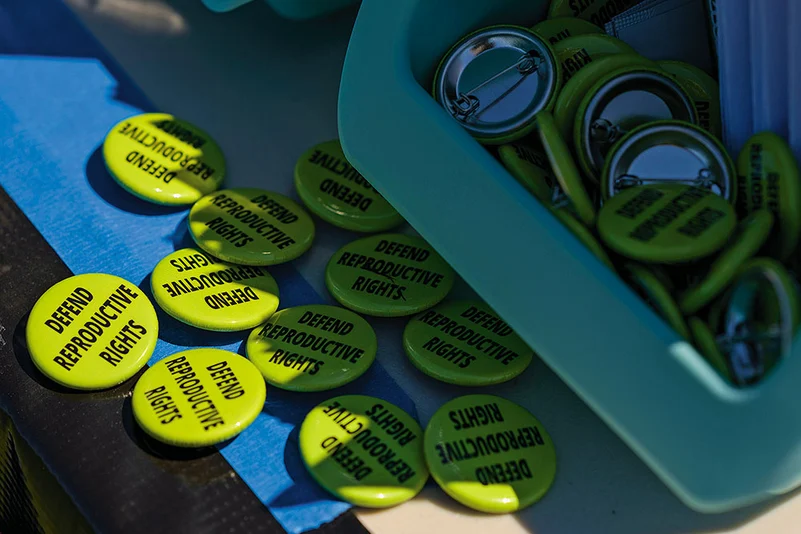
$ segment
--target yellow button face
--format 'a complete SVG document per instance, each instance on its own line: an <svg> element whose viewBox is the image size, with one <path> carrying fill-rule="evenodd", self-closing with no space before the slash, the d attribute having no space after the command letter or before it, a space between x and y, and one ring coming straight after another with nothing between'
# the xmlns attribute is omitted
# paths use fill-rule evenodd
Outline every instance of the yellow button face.
<svg viewBox="0 0 801 534"><path fill-rule="evenodd" d="M580 35L561 40L553 47L558 61L562 64L563 78L563 83L570 79L583 68L593 62L603 57L622 53L633 54L637 53L634 49L621 40L602 33L591 33L593 34Z"/></svg>
<svg viewBox="0 0 801 534"><path fill-rule="evenodd" d="M268 384L291 391L320 391L332 389L351 382L366 372L375 359L377 348L376 334L368 322L352 311L339 307L324 305L307 305L282 310L274 315L265 323L252 331L246 343L247 357L259 368Z"/></svg>
<svg viewBox="0 0 801 534"><path fill-rule="evenodd" d="M501 161L510 174L544 204L549 207L553 202L555 191L558 185L546 155L536 149L520 142L499 146L498 154Z"/></svg>
<svg viewBox="0 0 801 534"><path fill-rule="evenodd" d="M156 345L158 334L158 323L155 309L146 296L137 286L121 278L106 274L84 274L65 279L52 287L37 301L30 314L26 329L27 344L33 362L42 373L57 383L70 388L82 390L100 390L115 386L132 377L146 364Z"/></svg>
<svg viewBox="0 0 801 534"><path fill-rule="evenodd" d="M597 26L587 21L572 17L559 17L544 20L532 27L532 31L548 42L553 45L567 38L586 34L599 33L603 33L603 30Z"/></svg>
<svg viewBox="0 0 801 534"><path fill-rule="evenodd" d="M659 66L672 76L677 81L693 100L698 117L698 125L719 139L722 134L722 126L719 85L716 80L704 71L693 65L678 61L660 61Z"/></svg>
<svg viewBox="0 0 801 534"><path fill-rule="evenodd" d="M205 132L186 122L164 113L147 113L128 118L115 125L108 134L103 145L103 156L109 173L124 189L145 200L164 205L189 205L219 188L225 176L226 164L220 147Z"/></svg>
<svg viewBox="0 0 801 534"><path fill-rule="evenodd" d="M460 503L477 510L490 513L508 513L523 509L540 500L552 485L556 472L556 455L553 442L541 423L526 409L505 399L489 395L466 395L452 400L441 407L430 420L425 432L424 444L425 458L432 476L445 492Z"/></svg>
<svg viewBox="0 0 801 534"><path fill-rule="evenodd" d="M279 289L274 279L264 267L242 266L227 263L194 249L187 248L172 253L159 262L152 273L151 286L154 298L161 308L171 316L184 323L207 330L228 332L249 329L267 320L279 306Z"/></svg>
<svg viewBox="0 0 801 534"><path fill-rule="evenodd" d="M245 358L225 350L204 348L184 351L163 359L148 369L137 382L132 398L133 415L140 427L150 436L164 443L179 447L203 447L218 444L234 437L247 428L262 411L266 397L266 387L263 379L257 368Z"/></svg>
<svg viewBox="0 0 801 534"><path fill-rule="evenodd" d="M409 500L421 491L428 477L423 452L423 433L418 423L403 410L381 399L358 395L348 395L331 399L317 406L307 415L300 428L299 439L300 452L307 469L319 484L334 495L354 505L373 508L390 507Z"/></svg>
<svg viewBox="0 0 801 534"><path fill-rule="evenodd" d="M551 0L548 15L549 18L563 17L574 17L589 21L597 26L602 27L613 18L639 2L641 0Z"/></svg>
<svg viewBox="0 0 801 534"><path fill-rule="evenodd" d="M307 212L291 199L279 194L252 188L241 188L220 191L202 198L192 208L189 215L189 226L190 234L200 248L218 258L235 264L261 266L274 265L294 260L310 248L315 234L314 224Z"/></svg>

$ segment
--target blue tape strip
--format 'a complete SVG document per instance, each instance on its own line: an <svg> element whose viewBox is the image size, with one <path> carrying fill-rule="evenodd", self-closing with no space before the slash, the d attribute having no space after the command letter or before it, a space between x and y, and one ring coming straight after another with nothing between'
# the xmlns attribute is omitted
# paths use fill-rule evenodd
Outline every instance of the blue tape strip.
<svg viewBox="0 0 801 534"><path fill-rule="evenodd" d="M160 259L187 242L185 211L151 205L123 192L106 173L99 147L108 130L119 120L153 106L59 0L41 0L37 2L11 2L0 9L0 183L74 273L107 272L135 282L149 293L149 273ZM264 413L242 435L221 449L221 453L289 533L303 532L332 520L348 508L347 504L332 500L308 475L297 452L296 428L310 408L334 395L357 393L380 396L414 414L414 405L378 363L359 380L332 393L296 394L270 389ZM188 347L211 346L241 352L245 333L223 334L191 329L160 312L160 341L150 363ZM280 286L283 307L324 301L290 264L270 269Z"/></svg>

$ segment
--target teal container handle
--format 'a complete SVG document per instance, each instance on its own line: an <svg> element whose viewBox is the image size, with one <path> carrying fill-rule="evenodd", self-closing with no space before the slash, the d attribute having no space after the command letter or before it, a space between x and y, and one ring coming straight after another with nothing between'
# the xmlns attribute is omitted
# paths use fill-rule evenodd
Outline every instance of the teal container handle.
<svg viewBox="0 0 801 534"><path fill-rule="evenodd" d="M429 87L439 57L461 36L480 27L501 23L530 25L546 15L546 0L363 0L346 58L339 100L339 131L347 158L457 270L474 289L510 323L541 357L657 474L687 505L702 512L721 512L765 499L801 484L801 343L796 339L791 353L758 387L734 389L716 373L686 340L681 339L523 188L429 96Z"/></svg>

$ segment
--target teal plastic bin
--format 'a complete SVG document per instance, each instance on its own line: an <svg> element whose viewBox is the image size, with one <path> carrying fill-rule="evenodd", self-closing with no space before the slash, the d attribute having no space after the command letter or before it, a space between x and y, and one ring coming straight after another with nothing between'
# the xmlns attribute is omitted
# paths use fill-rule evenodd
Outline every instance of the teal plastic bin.
<svg viewBox="0 0 801 534"><path fill-rule="evenodd" d="M340 9L350 5L356 4L360 0L265 0L274 10L284 17L292 19L307 19L320 16ZM202 0L205 6L213 11L220 12L229 11L254 0Z"/></svg>
<svg viewBox="0 0 801 534"><path fill-rule="evenodd" d="M786 492L801 482L801 343L796 339L791 353L759 386L739 390L725 383L688 342L680 338L614 274L605 268L586 248L520 185L431 98L429 89L437 62L453 43L472 30L498 23L529 25L545 17L547 0L363 0L345 63L339 103L339 129L346 156L496 311L505 318L541 357L656 473L688 506L703 512L722 512Z"/></svg>

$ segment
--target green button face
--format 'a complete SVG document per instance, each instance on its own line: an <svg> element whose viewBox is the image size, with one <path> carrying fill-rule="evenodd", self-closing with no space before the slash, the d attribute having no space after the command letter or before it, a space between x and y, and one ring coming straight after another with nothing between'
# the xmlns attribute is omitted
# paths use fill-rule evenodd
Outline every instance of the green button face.
<svg viewBox="0 0 801 534"><path fill-rule="evenodd" d="M402 223L403 219L398 213L367 181L359 172L348 163L338 140L332 140L314 146L301 156L295 167L295 184L298 194L310 211L329 223L342 228L359 232L375 232L388 230Z"/></svg>
<svg viewBox="0 0 801 534"><path fill-rule="evenodd" d="M587 65L603 57L622 53L635 54L635 50L624 42L618 39L602 33L593 33L591 34L575 36L559 41L554 47L557 60L561 63L563 72L563 81L567 81Z"/></svg>
<svg viewBox="0 0 801 534"><path fill-rule="evenodd" d="M184 351L165 358L148 369L137 382L132 398L133 415L140 427L150 436L162 442L179 447L202 447L214 445L232 438L247 428L262 411L266 397L266 387L259 371L246 359L238 355L224 350L204 348Z"/></svg>
<svg viewBox="0 0 801 534"><path fill-rule="evenodd" d="M147 113L127 118L114 126L105 139L103 147L103 156L109 173L124 189L145 200L164 205L189 205L219 188L226 174L226 164L219 146L205 132L186 122L164 113Z"/></svg>
<svg viewBox="0 0 801 534"><path fill-rule="evenodd" d="M525 187L538 199L547 206L551 205L554 199L554 194L558 184L546 155L539 151L525 144L520 142L501 146L498 150L500 160L513 177Z"/></svg>
<svg viewBox="0 0 801 534"><path fill-rule="evenodd" d="M798 166L790 148L782 138L770 132L765 132L753 136L740 152L737 164L740 190L737 199L737 210L741 215L765 208L769 209L774 215L776 225L769 245L771 252L781 260L786 261L795 250L801 235L801 177Z"/></svg>
<svg viewBox="0 0 801 534"><path fill-rule="evenodd" d="M587 21L572 17L561 17L544 20L532 27L532 31L548 42L553 45L567 38L581 35L597 33L603 33L602 29Z"/></svg>
<svg viewBox="0 0 801 534"><path fill-rule="evenodd" d="M540 138L560 186L565 195L570 201L573 208L581 221L588 226L594 226L596 214L594 206L590 198L568 147L556 128L552 114L548 112L540 112L537 116L537 122Z"/></svg>
<svg viewBox="0 0 801 534"><path fill-rule="evenodd" d="M366 372L373 362L377 351L377 338L370 324L352 311L339 307L323 305L307 305L282 310L274 315L263 325L253 330L246 343L247 356L259 369L268 383L282 389L293 391L320 391L332 389L351 382Z"/></svg>
<svg viewBox="0 0 801 534"><path fill-rule="evenodd" d="M705 277L696 285L683 294L679 301L682 312L687 315L694 314L708 304L724 290L734 279L740 267L749 259L757 254L769 237L774 218L769 210L760 210L753 213L741 222L729 244L715 260L709 268Z"/></svg>
<svg viewBox="0 0 801 534"><path fill-rule="evenodd" d="M447 383L468 386L480 386L502 383L517 377L528 367L532 360L533 352L494 311L485 304L477 301L457 301L444 303L413 318L406 326L403 336L403 345L407 355L415 366L426 374Z"/></svg>
<svg viewBox="0 0 801 534"><path fill-rule="evenodd" d="M572 215L564 209L553 210L556 216L598 259L614 272L614 266L603 247L600 245L591 232Z"/></svg>
<svg viewBox="0 0 801 534"><path fill-rule="evenodd" d="M249 329L265 321L275 312L279 304L279 289L273 277L263 267L240 266L227 263L194 249L187 248L172 253L159 262L152 273L151 286L154 298L161 308L171 316L184 323L207 330L228 332Z"/></svg>
<svg viewBox="0 0 801 534"><path fill-rule="evenodd" d="M698 125L711 134L718 138L722 136L722 124L720 102L720 95L718 83L708 74L694 65L678 61L660 61L658 65L677 81L693 100L699 120Z"/></svg>
<svg viewBox="0 0 801 534"><path fill-rule="evenodd" d="M708 256L720 250L726 243L736 227L736 218L733 207L724 199L710 192L690 186L670 184L660 184L629 188L608 200L599 214L598 229L601 238L606 245L625 257L639 261L670 264L688 262Z"/></svg>
<svg viewBox="0 0 801 534"><path fill-rule="evenodd" d="M564 17L575 17L589 21L597 26L602 27L615 16L638 3L641 0L551 0L548 16L549 18Z"/></svg>
<svg viewBox="0 0 801 534"><path fill-rule="evenodd" d="M733 381L725 358L721 352L714 335L705 322L696 317L692 317L688 321L692 334L695 345L699 352L722 377L729 382Z"/></svg>
<svg viewBox="0 0 801 534"><path fill-rule="evenodd" d="M326 268L326 284L333 297L344 306L360 313L377 316L394 317L411 315L435 306L446 297L452 287L455 275L451 267L423 239L399 234L382 234L361 239L346 245L333 255Z"/></svg>
<svg viewBox="0 0 801 534"><path fill-rule="evenodd" d="M670 293L660 280L658 275L651 272L648 268L634 264L630 264L626 266L629 281L637 292L680 336L689 339L690 334L682 314Z"/></svg>
<svg viewBox="0 0 801 534"><path fill-rule="evenodd" d="M430 420L425 432L425 458L432 476L447 494L464 505L483 512L496 513L508 513L523 509L540 500L550 488L556 473L556 455L552 440L540 422L524 408L500 397L485 395L469 395L454 399L441 407Z"/></svg>
<svg viewBox="0 0 801 534"><path fill-rule="evenodd" d="M218 258L235 264L258 266L274 265L294 260L310 248L315 234L314 224L310 216L294 201L279 194L258 189L242 188L219 191L200 200L192 207L189 216L189 226L190 234L200 248Z"/></svg>
<svg viewBox="0 0 801 534"><path fill-rule="evenodd" d="M51 380L66 387L82 390L102 390L118 385L136 374L147 362L154 350L158 336L158 323L155 309L144 293L135 285L121 278L106 274L83 274L62 280L44 293L33 307L26 325L26 338L29 352L35 366Z"/></svg>
<svg viewBox="0 0 801 534"><path fill-rule="evenodd" d="M305 418L300 428L299 439L300 452L307 469L319 484L334 495L354 505L373 508L390 507L409 500L421 491L428 477L422 447L422 430L417 422L401 409L381 399L358 395L348 395L331 399L315 407Z"/></svg>

